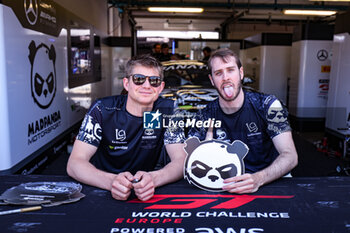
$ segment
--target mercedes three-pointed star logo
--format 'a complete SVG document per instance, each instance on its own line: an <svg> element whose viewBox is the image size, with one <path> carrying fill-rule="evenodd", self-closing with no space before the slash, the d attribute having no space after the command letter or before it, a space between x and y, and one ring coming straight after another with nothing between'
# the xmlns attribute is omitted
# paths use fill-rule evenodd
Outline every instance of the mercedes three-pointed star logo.
<svg viewBox="0 0 350 233"><path fill-rule="evenodd" d="M328 52L326 50L322 49L317 52L317 57L319 61L325 61L328 57Z"/></svg>
<svg viewBox="0 0 350 233"><path fill-rule="evenodd" d="M38 7L37 0L24 0L24 9L26 17L28 21L31 25L34 25L36 22L38 18Z"/></svg>

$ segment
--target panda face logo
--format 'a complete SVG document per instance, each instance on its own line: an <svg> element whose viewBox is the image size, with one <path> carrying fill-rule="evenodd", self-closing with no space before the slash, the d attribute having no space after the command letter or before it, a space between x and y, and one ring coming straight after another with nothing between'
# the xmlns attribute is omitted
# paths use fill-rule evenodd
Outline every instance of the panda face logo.
<svg viewBox="0 0 350 233"><path fill-rule="evenodd" d="M278 123L287 121L287 119L283 114L283 109L282 105L279 100L275 100L271 105L268 110L268 112L267 119L271 122Z"/></svg>
<svg viewBox="0 0 350 233"><path fill-rule="evenodd" d="M40 108L44 109L48 108L51 104L55 96L56 92L56 77L55 64L56 56L55 49L53 45L50 46L50 48L46 45L42 43L38 46L36 46L34 41L31 41L29 48L29 60L31 64L31 91L34 101Z"/></svg>
<svg viewBox="0 0 350 233"><path fill-rule="evenodd" d="M243 160L249 150L246 144L238 140L235 141L231 144L217 140L210 140L201 142L195 137L187 139L185 150L188 156L185 161L184 174L185 179L190 183L202 189L210 191L222 191L223 181L228 178L243 174L245 171Z"/></svg>
<svg viewBox="0 0 350 233"><path fill-rule="evenodd" d="M226 133L225 131L221 129L217 129L216 132L217 138L218 140L222 140L226 139L227 134Z"/></svg>

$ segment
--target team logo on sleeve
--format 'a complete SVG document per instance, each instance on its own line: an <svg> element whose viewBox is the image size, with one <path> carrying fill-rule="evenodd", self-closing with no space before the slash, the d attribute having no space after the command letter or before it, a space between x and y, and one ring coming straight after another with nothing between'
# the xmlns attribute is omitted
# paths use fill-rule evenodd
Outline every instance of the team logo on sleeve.
<svg viewBox="0 0 350 233"><path fill-rule="evenodd" d="M283 108L279 100L275 100L271 105L268 110L268 114L267 117L270 122L279 123L287 121L287 119L284 115L283 112Z"/></svg>
<svg viewBox="0 0 350 233"><path fill-rule="evenodd" d="M228 178L243 174L245 170L243 159L249 151L248 146L241 141L236 140L231 144L223 141L215 140L211 140L200 142L198 138L192 137L187 140L185 150L188 156L185 161L184 175L188 182L202 189L210 191L223 191L222 188L224 184L223 181Z"/></svg>
<svg viewBox="0 0 350 233"><path fill-rule="evenodd" d="M102 138L102 129L99 123L95 122L93 118L90 116L86 116L82 124L83 126L82 132L84 135L83 139L85 143L86 142L90 143L97 142L99 143Z"/></svg>
<svg viewBox="0 0 350 233"><path fill-rule="evenodd" d="M143 121L143 125L144 129L160 129L161 127L161 114L158 109L156 112L144 112Z"/></svg>

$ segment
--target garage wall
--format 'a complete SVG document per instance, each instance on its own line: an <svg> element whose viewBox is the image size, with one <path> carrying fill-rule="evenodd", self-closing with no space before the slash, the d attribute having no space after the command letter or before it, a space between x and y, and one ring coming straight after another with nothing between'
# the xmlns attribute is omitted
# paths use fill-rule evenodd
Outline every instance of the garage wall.
<svg viewBox="0 0 350 233"><path fill-rule="evenodd" d="M250 24L246 23L248 24L230 24L228 28L228 32L227 39L238 39L238 40L242 39L258 34L265 32L266 33L293 33L294 26L288 26L276 24L266 25L268 24Z"/></svg>
<svg viewBox="0 0 350 233"><path fill-rule="evenodd" d="M68 10L81 18L91 24L98 30L101 32L99 33L107 34L107 1L105 0L53 0L57 3Z"/></svg>

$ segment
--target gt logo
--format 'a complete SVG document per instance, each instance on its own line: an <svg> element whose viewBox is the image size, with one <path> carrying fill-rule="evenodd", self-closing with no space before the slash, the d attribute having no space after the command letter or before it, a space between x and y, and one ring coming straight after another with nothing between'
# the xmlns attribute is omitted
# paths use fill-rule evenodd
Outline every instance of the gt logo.
<svg viewBox="0 0 350 233"><path fill-rule="evenodd" d="M169 194L167 195L159 194L154 196L149 200L144 202L137 199L130 200L129 203L151 203L153 204L143 209L194 209L199 208L203 206L208 205L213 202L217 202L219 200L224 199L224 201L209 208L212 209L234 209L249 203L256 199L289 199L294 197L294 195L287 196L265 195L227 195L219 194L215 195L209 194ZM169 204L155 204L152 203L162 202L169 202ZM176 202L186 203L184 204L172 204Z"/></svg>

